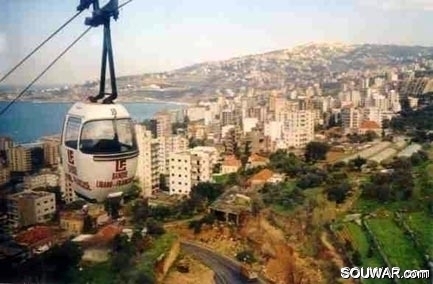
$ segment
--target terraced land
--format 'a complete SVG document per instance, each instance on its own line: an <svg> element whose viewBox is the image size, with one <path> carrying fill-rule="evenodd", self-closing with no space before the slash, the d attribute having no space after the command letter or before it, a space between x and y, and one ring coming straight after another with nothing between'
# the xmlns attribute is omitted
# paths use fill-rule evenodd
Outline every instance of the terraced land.
<svg viewBox="0 0 433 284"><path fill-rule="evenodd" d="M344 224L342 230L338 232L341 239L351 241L353 247L361 254L362 264L363 267L384 267L385 265L381 258L379 254L374 250L372 255L368 256L368 252L370 245L368 237L366 233L363 228L355 223L350 222ZM366 279L361 282L369 284L390 284L393 282L389 279Z"/></svg>
<svg viewBox="0 0 433 284"><path fill-rule="evenodd" d="M407 224L415 234L421 244L425 250L428 255L433 256L433 217L428 215L424 212L415 212L413 213L409 213L405 215L405 220Z"/></svg>
<svg viewBox="0 0 433 284"><path fill-rule="evenodd" d="M396 267L400 267L402 271L406 270L425 269L423 266L422 255L415 247L411 239L407 236L404 233L391 218L377 218L366 221L375 235L392 266ZM425 283L425 280L406 280L400 279L402 283Z"/></svg>
<svg viewBox="0 0 433 284"><path fill-rule="evenodd" d="M359 157L367 159L386 149L392 145L392 143L388 142L382 142L378 143L369 148L363 150L344 159L342 160L345 162L347 162L358 157L359 155Z"/></svg>

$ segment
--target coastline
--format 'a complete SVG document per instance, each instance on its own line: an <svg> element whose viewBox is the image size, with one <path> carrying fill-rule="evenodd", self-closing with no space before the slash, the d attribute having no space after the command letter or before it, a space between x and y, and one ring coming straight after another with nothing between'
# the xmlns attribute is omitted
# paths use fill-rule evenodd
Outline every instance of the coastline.
<svg viewBox="0 0 433 284"><path fill-rule="evenodd" d="M174 105L189 106L194 104L183 102L177 101L173 101L153 100L137 100L129 101L121 100L116 102L116 103L125 104L142 103L159 104L170 104ZM54 100L21 100L18 102L24 102L40 104L49 103L66 103L64 104L70 103L74 103L78 101L68 100L58 100L60 101ZM0 103L8 103L12 101L8 100L0 99Z"/></svg>

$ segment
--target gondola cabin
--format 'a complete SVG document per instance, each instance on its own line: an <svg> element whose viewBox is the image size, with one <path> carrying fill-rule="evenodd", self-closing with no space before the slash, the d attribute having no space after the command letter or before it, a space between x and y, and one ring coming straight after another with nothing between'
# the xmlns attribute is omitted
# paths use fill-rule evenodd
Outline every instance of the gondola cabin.
<svg viewBox="0 0 433 284"><path fill-rule="evenodd" d="M78 102L74 104L70 109L65 118L62 136L62 145L61 149L62 163L65 173L66 183L70 184L77 195L93 202L103 202L110 193L123 192L132 186L137 166L138 149L132 120L128 112L121 104L103 104Z"/></svg>

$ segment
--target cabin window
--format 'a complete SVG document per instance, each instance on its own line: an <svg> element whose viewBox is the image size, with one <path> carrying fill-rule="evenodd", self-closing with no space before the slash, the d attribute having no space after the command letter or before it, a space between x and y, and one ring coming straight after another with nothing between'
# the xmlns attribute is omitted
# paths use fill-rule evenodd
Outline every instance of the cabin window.
<svg viewBox="0 0 433 284"><path fill-rule="evenodd" d="M64 136L65 145L70 148L77 149L77 144L79 136L80 127L81 123L81 119L74 117L69 117L66 126L66 128Z"/></svg>
<svg viewBox="0 0 433 284"><path fill-rule="evenodd" d="M90 154L109 154L129 152L137 149L137 144L135 138L134 128L131 119L118 119L116 120L99 120L86 122L83 127L80 139L80 149L83 153Z"/></svg>

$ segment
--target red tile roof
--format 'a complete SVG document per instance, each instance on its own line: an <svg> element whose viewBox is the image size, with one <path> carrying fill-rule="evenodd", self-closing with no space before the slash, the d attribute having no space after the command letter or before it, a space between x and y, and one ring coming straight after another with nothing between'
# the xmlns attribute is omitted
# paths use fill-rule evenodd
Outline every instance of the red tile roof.
<svg viewBox="0 0 433 284"><path fill-rule="evenodd" d="M25 245L29 246L33 244L37 243L43 240L51 237L54 235L54 231L49 227L43 226L35 226L23 232L18 234L15 238L16 242Z"/></svg>
<svg viewBox="0 0 433 284"><path fill-rule="evenodd" d="M380 129L380 127L378 123L374 121L363 121L360 126L359 128L366 129Z"/></svg>
<svg viewBox="0 0 433 284"><path fill-rule="evenodd" d="M234 155L229 155L231 156L226 156L224 161L222 165L225 166L237 167L241 167L241 161L237 159Z"/></svg>
<svg viewBox="0 0 433 284"><path fill-rule="evenodd" d="M115 236L121 233L122 233L122 227L113 224L109 224L111 225L108 225L99 230L97 234L92 238L91 242L98 242L107 243L114 239Z"/></svg>
<svg viewBox="0 0 433 284"><path fill-rule="evenodd" d="M254 176L250 178L250 181L263 182L265 182L271 178L274 174L275 173L268 169L264 169L262 170L254 175Z"/></svg>
<svg viewBox="0 0 433 284"><path fill-rule="evenodd" d="M260 156L256 154L252 154L249 158L248 161L251 162L262 162L266 163L269 162L269 159L265 157Z"/></svg>

